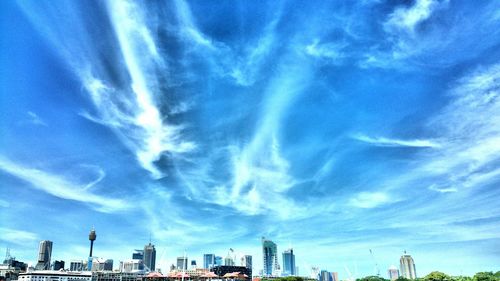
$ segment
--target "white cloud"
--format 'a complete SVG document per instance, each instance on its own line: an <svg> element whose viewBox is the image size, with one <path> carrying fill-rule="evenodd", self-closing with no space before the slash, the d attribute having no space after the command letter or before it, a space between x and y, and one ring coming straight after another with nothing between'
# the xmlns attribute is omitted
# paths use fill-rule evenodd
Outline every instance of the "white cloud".
<svg viewBox="0 0 500 281"><path fill-rule="evenodd" d="M83 185L69 181L68 179L45 172L41 170L30 168L16 164L7 159L0 157L0 169L20 179L29 183L35 188L59 198L77 201L88 204L100 212L111 212L123 210L130 207L124 200L102 196L93 193L88 190L88 185ZM95 183L95 180L90 184Z"/></svg>
<svg viewBox="0 0 500 281"><path fill-rule="evenodd" d="M318 39L314 41L314 42L306 46L305 51L308 55L315 57L328 59L338 63L345 57L345 55L342 50L347 45L343 43L326 43L320 44Z"/></svg>
<svg viewBox="0 0 500 281"><path fill-rule="evenodd" d="M406 8L402 7L396 8L390 16L388 20L385 24L386 30L391 30L395 29L399 30L403 30L406 32L413 33L418 25L429 18L432 14L434 10L444 3L448 3L448 0L444 1L428 0L416 0L414 4L410 7Z"/></svg>
<svg viewBox="0 0 500 281"><path fill-rule="evenodd" d="M361 192L352 197L349 201L349 205L360 208L374 208L389 203L393 203L397 201L397 199L384 192Z"/></svg>
<svg viewBox="0 0 500 281"><path fill-rule="evenodd" d="M435 184L434 184L429 187L429 190L438 191L436 192L444 193L457 192L458 190L457 188L451 187L439 187Z"/></svg>
<svg viewBox="0 0 500 281"><path fill-rule="evenodd" d="M43 126L47 127L48 125L45 121L40 118L37 114L31 111L28 111L27 113L29 117L29 122L35 125Z"/></svg>
<svg viewBox="0 0 500 281"><path fill-rule="evenodd" d="M2 233L2 235L0 235L0 240L2 240L9 243L14 243L20 245L24 245L27 243L33 242L37 240L38 236L34 233L21 230L3 227L0 227L0 233Z"/></svg>
<svg viewBox="0 0 500 281"><path fill-rule="evenodd" d="M442 146L435 141L429 140L418 139L408 140L394 139L382 137L371 137L364 135L361 134L353 136L354 139L371 144L378 146L399 147L399 146L406 147L438 148Z"/></svg>

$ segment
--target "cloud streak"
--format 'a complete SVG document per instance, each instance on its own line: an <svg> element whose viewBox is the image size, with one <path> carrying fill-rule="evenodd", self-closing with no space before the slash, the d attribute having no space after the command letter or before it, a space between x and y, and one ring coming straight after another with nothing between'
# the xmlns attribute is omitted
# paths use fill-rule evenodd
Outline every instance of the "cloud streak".
<svg viewBox="0 0 500 281"><path fill-rule="evenodd" d="M363 142L377 146L396 147L406 147L429 148L438 148L442 146L438 143L431 140L424 140L420 139L408 140L394 139L382 137L371 137L364 135L357 135L353 137L353 138L359 141Z"/></svg>
<svg viewBox="0 0 500 281"><path fill-rule="evenodd" d="M114 212L127 209L130 207L124 200L102 196L98 195L87 190L85 185L82 186L77 183L72 182L67 179L51 174L41 170L26 167L15 163L3 157L0 157L0 170L5 172L30 184L34 188L59 198L81 202L89 205L96 210L102 212Z"/></svg>

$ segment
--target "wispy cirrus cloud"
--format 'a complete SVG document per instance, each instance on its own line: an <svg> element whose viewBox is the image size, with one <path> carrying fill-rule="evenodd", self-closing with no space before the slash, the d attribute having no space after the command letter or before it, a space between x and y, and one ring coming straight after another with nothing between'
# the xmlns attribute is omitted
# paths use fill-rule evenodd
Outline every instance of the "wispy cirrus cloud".
<svg viewBox="0 0 500 281"><path fill-rule="evenodd" d="M42 126L48 126L48 124L41 118L35 113L31 111L28 111L27 114L29 117L29 122L35 125Z"/></svg>
<svg viewBox="0 0 500 281"><path fill-rule="evenodd" d="M41 170L20 165L9 160L3 157L0 157L0 170L9 174L23 181L30 183L33 188L37 189L59 198L81 202L87 204L96 210L102 212L114 212L124 210L130 207L127 202L121 199L114 198L98 195L88 190L89 184L83 184L72 182L68 179ZM91 185L95 184L96 182L92 180Z"/></svg>
<svg viewBox="0 0 500 281"><path fill-rule="evenodd" d="M359 192L349 200L349 205L360 208L366 208L364 209L375 208L381 206L385 204L392 203L399 201L395 198L393 198L388 194L384 192Z"/></svg>
<svg viewBox="0 0 500 281"><path fill-rule="evenodd" d="M352 137L353 139L378 146L395 147L410 147L433 148L438 148L442 146L439 143L431 140L420 139L406 140L396 139L381 137L371 137L361 134L359 134Z"/></svg>
<svg viewBox="0 0 500 281"><path fill-rule="evenodd" d="M14 243L20 245L25 245L26 243L30 243L35 241L38 240L38 236L35 233L17 229L14 229L6 227L0 227L0 232L3 234L0 236L0 240L1 240L8 243Z"/></svg>
<svg viewBox="0 0 500 281"><path fill-rule="evenodd" d="M22 3L20 5L35 25L55 47L56 51L81 82L95 108L81 110L80 115L89 120L110 128L128 149L134 153L139 164L155 178L164 177L164 171L160 171L155 164L163 156L167 154L172 157L180 156L195 149L194 143L183 138L184 125L171 123L160 109L160 88L165 86L159 84L158 72L168 73L168 67L157 45L157 39L150 30L153 25L139 4L126 1L109 1L105 6L110 17L111 26L105 34L96 34L92 23L81 19L79 15L78 5L65 5L63 9L50 4L39 6ZM112 55L113 66L109 65L108 50L93 45L94 36L103 36L109 39L107 43L120 51ZM64 26L54 23L67 17L63 12L75 15ZM167 105L175 107L175 102Z"/></svg>

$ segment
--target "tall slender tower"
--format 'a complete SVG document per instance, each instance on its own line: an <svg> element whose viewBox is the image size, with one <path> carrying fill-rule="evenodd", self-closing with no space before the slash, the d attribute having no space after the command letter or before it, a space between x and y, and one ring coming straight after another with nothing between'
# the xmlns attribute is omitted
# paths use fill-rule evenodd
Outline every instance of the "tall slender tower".
<svg viewBox="0 0 500 281"><path fill-rule="evenodd" d="M92 257L93 255L93 244L96 239L96 233L94 228L93 227L89 234L90 246L90 252L89 257Z"/></svg>

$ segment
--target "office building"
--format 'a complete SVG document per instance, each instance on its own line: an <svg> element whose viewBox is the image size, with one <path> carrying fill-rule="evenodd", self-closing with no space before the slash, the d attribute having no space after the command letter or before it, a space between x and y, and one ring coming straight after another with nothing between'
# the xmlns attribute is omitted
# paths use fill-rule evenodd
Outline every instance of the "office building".
<svg viewBox="0 0 500 281"><path fill-rule="evenodd" d="M294 276L296 275L295 268L295 256L291 247L290 249L286 250L282 253L283 261L283 275L288 276Z"/></svg>
<svg viewBox="0 0 500 281"><path fill-rule="evenodd" d="M143 259L146 270L153 271L155 270L156 258L156 251L154 245L153 246L150 242L148 245L145 245L143 253L144 253L144 255Z"/></svg>
<svg viewBox="0 0 500 281"><path fill-rule="evenodd" d="M177 257L177 270L182 270L186 271L187 269L188 262L188 258L186 257Z"/></svg>
<svg viewBox="0 0 500 281"><path fill-rule="evenodd" d="M107 271L112 271L113 269L113 260L111 259L98 258L94 257L93 259L92 257L92 271L96 272Z"/></svg>
<svg viewBox="0 0 500 281"><path fill-rule="evenodd" d="M54 261L53 266L52 264L52 269L58 271L56 270L64 269L65 265L65 262L63 261L56 261L58 260Z"/></svg>
<svg viewBox="0 0 500 281"><path fill-rule="evenodd" d="M263 260L263 272L264 276L275 276L279 275L278 272L280 269L278 262L277 250L277 246L273 241L265 239L265 237L262 237Z"/></svg>
<svg viewBox="0 0 500 281"><path fill-rule="evenodd" d="M71 262L70 260L70 265L69 270L72 271L83 271L84 267L83 261L81 260L72 260Z"/></svg>
<svg viewBox="0 0 500 281"><path fill-rule="evenodd" d="M143 260L138 260L130 259L132 260L121 261L120 264L120 272L129 273L140 273L145 271L144 268L144 264Z"/></svg>
<svg viewBox="0 0 500 281"><path fill-rule="evenodd" d="M39 249L38 260L35 268L38 270L48 270L50 269L51 261L52 248L53 244L52 241L46 240L42 240L39 245Z"/></svg>
<svg viewBox="0 0 500 281"><path fill-rule="evenodd" d="M396 266L392 265L391 265L388 270L388 276L391 281L393 281L399 278L399 271Z"/></svg>
<svg viewBox="0 0 500 281"><path fill-rule="evenodd" d="M407 255L405 250L404 255L401 256L400 261L400 272L401 276L410 279L416 279L417 277L416 273L416 269L414 261L411 255Z"/></svg>
<svg viewBox="0 0 500 281"><path fill-rule="evenodd" d="M252 256L250 255L244 255L241 259L241 266L246 266L244 267L248 268L252 269Z"/></svg>
<svg viewBox="0 0 500 281"><path fill-rule="evenodd" d="M132 255L132 259L138 259L143 260L144 258L144 250L140 250L136 249Z"/></svg>
<svg viewBox="0 0 500 281"><path fill-rule="evenodd" d="M338 277L338 273L336 272L329 272L326 270L321 270L317 278L320 281L339 281Z"/></svg>
<svg viewBox="0 0 500 281"><path fill-rule="evenodd" d="M213 254L204 254L203 259L203 268L208 269L213 268L211 267L215 266L215 255Z"/></svg>
<svg viewBox="0 0 500 281"><path fill-rule="evenodd" d="M223 258L220 256L216 256L215 259L215 266L222 266L223 264Z"/></svg>

